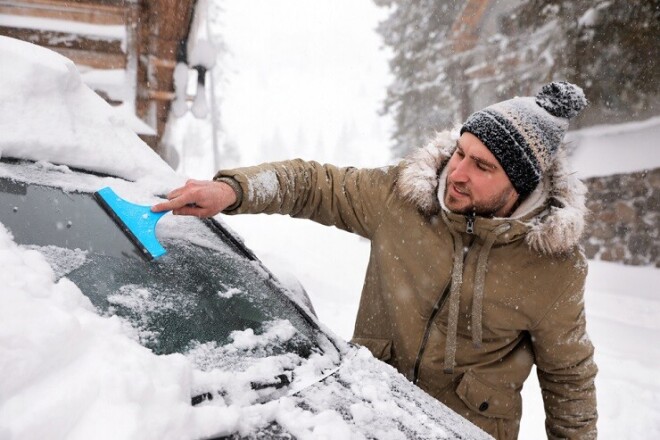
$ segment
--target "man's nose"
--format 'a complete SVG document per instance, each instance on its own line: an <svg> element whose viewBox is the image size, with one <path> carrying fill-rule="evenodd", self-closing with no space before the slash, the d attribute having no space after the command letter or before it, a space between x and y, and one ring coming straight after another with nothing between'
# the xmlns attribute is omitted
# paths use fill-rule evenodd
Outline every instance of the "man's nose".
<svg viewBox="0 0 660 440"><path fill-rule="evenodd" d="M461 182L461 183L469 181L468 168L465 160L461 160L455 167L451 172L449 176L452 181L457 182Z"/></svg>

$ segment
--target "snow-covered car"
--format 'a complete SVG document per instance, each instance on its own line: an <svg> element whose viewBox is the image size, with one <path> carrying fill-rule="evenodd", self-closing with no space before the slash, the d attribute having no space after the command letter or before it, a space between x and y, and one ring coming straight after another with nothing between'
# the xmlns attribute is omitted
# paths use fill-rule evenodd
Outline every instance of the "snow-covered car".
<svg viewBox="0 0 660 440"><path fill-rule="evenodd" d="M43 438L173 438L383 438L483 439L491 437L408 382L390 366L373 358L367 350L340 340L318 322L304 293L283 286L220 220L165 215L156 231L168 254L148 262L92 196L94 192L108 185L127 200L148 205L184 181L130 131L126 122L84 84L71 61L45 49L0 36L1 81L0 92L0 438L22 439Z"/></svg>

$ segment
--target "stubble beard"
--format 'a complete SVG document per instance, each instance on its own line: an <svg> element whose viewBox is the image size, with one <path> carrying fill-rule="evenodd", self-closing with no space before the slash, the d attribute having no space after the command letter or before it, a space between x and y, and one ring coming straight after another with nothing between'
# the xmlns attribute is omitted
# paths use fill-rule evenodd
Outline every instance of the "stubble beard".
<svg viewBox="0 0 660 440"><path fill-rule="evenodd" d="M446 207L451 211L455 213L464 215L473 214L483 217L492 217L506 205L513 190L514 189L508 188L497 194L488 200L481 202L475 202L472 198L472 194L465 188L461 187L461 192L466 192L470 202L466 206L453 208L455 206L460 204L460 200L448 193L448 188L451 182L447 182L444 192L444 202Z"/></svg>

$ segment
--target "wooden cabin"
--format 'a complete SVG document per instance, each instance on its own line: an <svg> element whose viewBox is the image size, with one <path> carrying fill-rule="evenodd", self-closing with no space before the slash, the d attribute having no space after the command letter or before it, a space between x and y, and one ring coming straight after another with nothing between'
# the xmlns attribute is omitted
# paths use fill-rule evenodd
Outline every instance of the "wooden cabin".
<svg viewBox="0 0 660 440"><path fill-rule="evenodd" d="M127 113L138 116L142 129L135 130L158 154L165 154L160 142L165 130L172 100L174 99L173 74L177 59L177 51L185 47L190 31L197 0L0 0L0 34L34 43L56 51L74 61L83 76L83 80L112 105L125 105Z"/></svg>

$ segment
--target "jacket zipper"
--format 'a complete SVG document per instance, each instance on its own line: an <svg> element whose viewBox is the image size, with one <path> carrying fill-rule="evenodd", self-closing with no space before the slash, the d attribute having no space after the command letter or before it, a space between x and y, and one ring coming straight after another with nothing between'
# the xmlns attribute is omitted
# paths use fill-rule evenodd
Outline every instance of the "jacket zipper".
<svg viewBox="0 0 660 440"><path fill-rule="evenodd" d="M466 217L467 220L466 225L466 233L470 234L474 234L474 226L476 214L473 212Z"/></svg>
<svg viewBox="0 0 660 440"><path fill-rule="evenodd" d="M442 294L438 299L433 308L430 316L426 324L424 335L415 361L412 380L413 384L417 384L420 366L423 354L430 334L431 326L437 314L442 308L447 298L450 291L450 282L448 282Z"/></svg>
<svg viewBox="0 0 660 440"><path fill-rule="evenodd" d="M424 335L416 358L413 370L413 376L412 380L413 384L417 384L421 362L430 334L431 326L437 314L442 308L450 291L450 282L448 282L442 294L434 306L430 316L426 324ZM467 219L466 226L466 233L473 234L474 232L475 213L471 213L465 218ZM463 259L465 260L470 250L463 255Z"/></svg>

